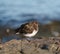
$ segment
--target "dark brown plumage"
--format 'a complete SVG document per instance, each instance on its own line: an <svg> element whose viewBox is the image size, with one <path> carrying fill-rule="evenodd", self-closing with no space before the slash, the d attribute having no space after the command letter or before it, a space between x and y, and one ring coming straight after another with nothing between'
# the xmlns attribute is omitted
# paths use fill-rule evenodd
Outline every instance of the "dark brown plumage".
<svg viewBox="0 0 60 54"><path fill-rule="evenodd" d="M26 23L21 25L21 26L14 31L18 32L22 34L23 32L24 34L31 33L34 31L32 30L37 30L38 28L38 22L34 21L32 22Z"/></svg>

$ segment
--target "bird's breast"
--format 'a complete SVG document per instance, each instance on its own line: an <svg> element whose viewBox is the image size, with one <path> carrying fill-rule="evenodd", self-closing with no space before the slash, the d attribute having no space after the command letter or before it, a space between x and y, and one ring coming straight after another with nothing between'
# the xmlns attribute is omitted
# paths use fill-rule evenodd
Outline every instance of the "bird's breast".
<svg viewBox="0 0 60 54"><path fill-rule="evenodd" d="M32 37L36 35L38 31L39 30L34 30L32 33L22 34L27 37Z"/></svg>

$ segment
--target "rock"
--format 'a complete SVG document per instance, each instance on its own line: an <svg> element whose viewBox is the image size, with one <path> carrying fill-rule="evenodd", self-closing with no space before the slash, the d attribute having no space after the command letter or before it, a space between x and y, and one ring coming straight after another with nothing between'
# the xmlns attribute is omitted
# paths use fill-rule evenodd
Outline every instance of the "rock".
<svg viewBox="0 0 60 54"><path fill-rule="evenodd" d="M14 39L9 41L2 44L0 44L0 54L51 54L56 53L54 54L59 53L60 53L59 50L60 52L60 45L56 44L55 42L57 41L59 44L60 42L59 43L55 37L53 42L53 38L51 37L48 38L36 39L38 38L28 41L27 39L19 40ZM48 40L48 41L47 42L47 40Z"/></svg>

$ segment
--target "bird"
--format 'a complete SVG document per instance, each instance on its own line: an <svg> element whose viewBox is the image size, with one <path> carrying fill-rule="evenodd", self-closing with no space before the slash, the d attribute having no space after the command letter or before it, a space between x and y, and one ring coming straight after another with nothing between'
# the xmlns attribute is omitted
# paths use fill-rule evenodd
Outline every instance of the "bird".
<svg viewBox="0 0 60 54"><path fill-rule="evenodd" d="M24 36L24 37L28 37L29 38L33 37L38 33L39 27L39 23L36 21L31 21L33 22L28 22L21 25L19 28L15 29L16 34L20 34Z"/></svg>

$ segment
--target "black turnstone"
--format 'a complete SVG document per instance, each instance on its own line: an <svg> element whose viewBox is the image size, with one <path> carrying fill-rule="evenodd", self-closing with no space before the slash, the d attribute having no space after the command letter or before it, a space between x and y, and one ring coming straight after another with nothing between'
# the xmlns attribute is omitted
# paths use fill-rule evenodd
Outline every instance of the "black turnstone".
<svg viewBox="0 0 60 54"><path fill-rule="evenodd" d="M23 24L18 28L14 31L16 31L16 34L21 34L26 37L32 37L36 35L38 31L38 25L39 25L37 21L33 21L31 22L30 22Z"/></svg>

